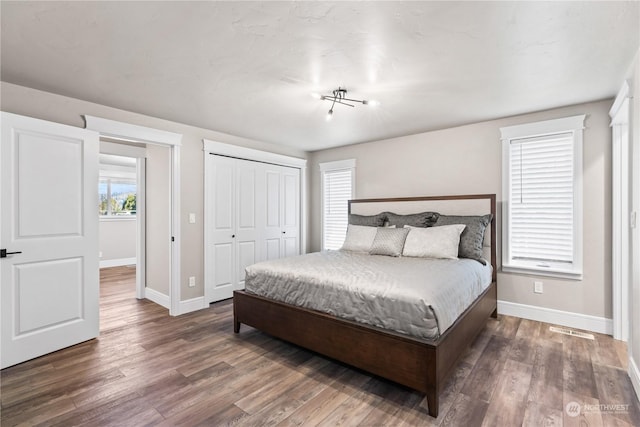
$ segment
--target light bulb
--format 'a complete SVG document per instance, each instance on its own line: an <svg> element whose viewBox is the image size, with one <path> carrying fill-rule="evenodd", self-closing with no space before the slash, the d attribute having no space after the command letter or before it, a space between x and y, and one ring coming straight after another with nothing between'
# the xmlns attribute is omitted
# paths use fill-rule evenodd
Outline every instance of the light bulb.
<svg viewBox="0 0 640 427"><path fill-rule="evenodd" d="M381 105L380 104L380 102L376 100L369 100L365 103L368 105L373 107Z"/></svg>
<svg viewBox="0 0 640 427"><path fill-rule="evenodd" d="M333 113L333 109L329 110L326 117L326 121L331 121Z"/></svg>
<svg viewBox="0 0 640 427"><path fill-rule="evenodd" d="M310 94L313 98L317 99L321 99L324 97L318 93L314 92Z"/></svg>

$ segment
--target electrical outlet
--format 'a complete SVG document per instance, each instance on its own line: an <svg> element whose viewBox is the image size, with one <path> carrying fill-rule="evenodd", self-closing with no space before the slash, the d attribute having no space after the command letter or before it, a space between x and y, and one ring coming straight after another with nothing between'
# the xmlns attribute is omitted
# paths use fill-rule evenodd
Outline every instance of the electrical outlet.
<svg viewBox="0 0 640 427"><path fill-rule="evenodd" d="M196 217L195 213L189 213L189 222L190 224L194 224L196 221Z"/></svg>
<svg viewBox="0 0 640 427"><path fill-rule="evenodd" d="M99 251L99 258L102 258L103 256L103 255L102 251Z"/></svg>
<svg viewBox="0 0 640 427"><path fill-rule="evenodd" d="M543 292L543 282L539 281L535 281L534 284L534 293L537 293L542 294Z"/></svg>
<svg viewBox="0 0 640 427"><path fill-rule="evenodd" d="M196 283L195 282L195 278L194 276L190 276L189 279L189 287L195 287Z"/></svg>

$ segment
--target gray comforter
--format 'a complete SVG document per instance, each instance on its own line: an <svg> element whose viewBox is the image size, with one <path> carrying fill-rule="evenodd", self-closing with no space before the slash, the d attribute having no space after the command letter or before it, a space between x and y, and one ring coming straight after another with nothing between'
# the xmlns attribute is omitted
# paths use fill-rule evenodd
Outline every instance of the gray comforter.
<svg viewBox="0 0 640 427"><path fill-rule="evenodd" d="M316 310L344 318L421 338L434 339L449 328L462 313L491 283L491 264L485 266L475 260L463 259L453 260L398 257L400 258L345 251L326 251L257 263L247 268L245 285L248 292L291 304Z"/></svg>

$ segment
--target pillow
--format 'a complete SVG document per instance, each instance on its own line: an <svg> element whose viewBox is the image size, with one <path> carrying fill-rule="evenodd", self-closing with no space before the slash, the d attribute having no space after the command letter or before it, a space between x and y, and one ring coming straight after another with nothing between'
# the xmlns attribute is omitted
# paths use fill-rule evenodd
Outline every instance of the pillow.
<svg viewBox="0 0 640 427"><path fill-rule="evenodd" d="M375 255L385 255L397 257L401 255L403 250L404 245L409 229L405 228L378 228L372 245L369 251L370 254Z"/></svg>
<svg viewBox="0 0 640 427"><path fill-rule="evenodd" d="M349 214L348 219L348 224L350 224L362 226L379 227L383 226L386 220L386 215L382 213L375 215L367 215Z"/></svg>
<svg viewBox="0 0 640 427"><path fill-rule="evenodd" d="M341 250L361 252L368 252L370 249L376 235L377 227L362 226L349 224L347 230L345 241L341 249Z"/></svg>
<svg viewBox="0 0 640 427"><path fill-rule="evenodd" d="M468 258L477 260L484 263L482 259L483 254L484 233L486 228L492 219L492 214L488 214L483 216L460 216L440 215L434 227L456 224L464 224L466 227L460 237L458 256L462 258Z"/></svg>
<svg viewBox="0 0 640 427"><path fill-rule="evenodd" d="M392 212L384 212L384 213L389 224L394 225L401 229L405 225L409 225L415 227L429 227L434 225L438 218L439 214L435 212L427 212L405 215L396 214Z"/></svg>
<svg viewBox="0 0 640 427"><path fill-rule="evenodd" d="M403 256L412 257L437 258L450 259L458 259L458 255L460 236L467 225L462 224L449 225L437 227L419 228L409 227L409 232L407 236L402 254Z"/></svg>

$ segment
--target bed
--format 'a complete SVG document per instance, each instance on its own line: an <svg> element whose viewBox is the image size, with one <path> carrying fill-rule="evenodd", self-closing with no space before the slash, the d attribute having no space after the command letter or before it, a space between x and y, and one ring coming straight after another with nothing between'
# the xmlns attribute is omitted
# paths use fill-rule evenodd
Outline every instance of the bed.
<svg viewBox="0 0 640 427"><path fill-rule="evenodd" d="M430 210L448 215L480 215L491 214L491 221L485 232L483 256L490 264L490 284L481 291L475 300L435 338L431 338L372 325L306 307L302 307L244 291L234 291L234 332L238 333L242 323L256 328L274 336L388 379L426 394L429 414L436 418L438 414L438 398L446 380L467 347L484 327L490 316L497 317L495 194L484 195L446 196L350 200L349 205L349 214L370 215L385 211L392 211L401 214Z"/></svg>

